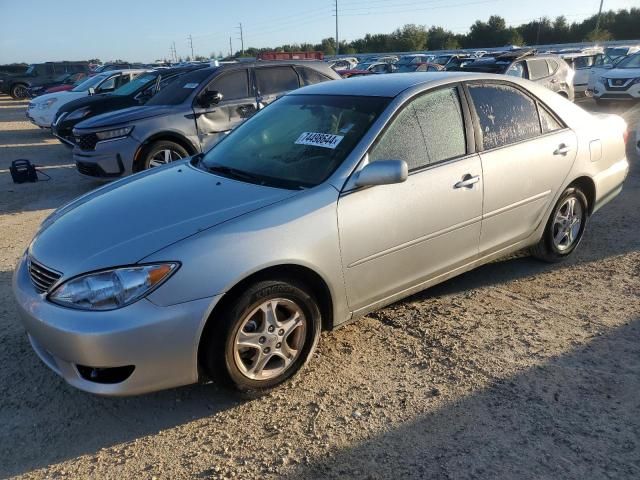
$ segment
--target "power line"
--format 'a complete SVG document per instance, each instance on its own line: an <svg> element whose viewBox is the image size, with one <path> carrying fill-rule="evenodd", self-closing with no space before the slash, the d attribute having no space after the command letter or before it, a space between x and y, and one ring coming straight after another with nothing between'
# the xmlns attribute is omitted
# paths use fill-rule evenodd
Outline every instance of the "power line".
<svg viewBox="0 0 640 480"><path fill-rule="evenodd" d="M335 38L335 45L336 43L335 54L339 56L339 26L338 21L339 17L338 4L338 0L335 0L335 29L336 33Z"/></svg>

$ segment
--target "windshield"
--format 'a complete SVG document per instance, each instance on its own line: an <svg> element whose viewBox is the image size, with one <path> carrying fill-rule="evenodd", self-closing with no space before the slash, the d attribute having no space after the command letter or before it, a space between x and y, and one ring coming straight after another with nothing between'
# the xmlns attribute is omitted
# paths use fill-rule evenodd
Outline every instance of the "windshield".
<svg viewBox="0 0 640 480"><path fill-rule="evenodd" d="M417 64L401 63L403 64L400 63L396 64L396 68L395 72L398 73L402 73L413 72L422 64L416 63Z"/></svg>
<svg viewBox="0 0 640 480"><path fill-rule="evenodd" d="M606 53L609 57L614 58L627 55L629 49L627 48L609 48L611 49L606 49Z"/></svg>
<svg viewBox="0 0 640 480"><path fill-rule="evenodd" d="M112 93L115 95L126 96L131 94L135 92L142 87L150 82L155 80L159 76L158 72L150 72L139 76L122 86L117 89Z"/></svg>
<svg viewBox="0 0 640 480"><path fill-rule="evenodd" d="M25 73L25 75L30 75L34 74L36 67L35 65L30 65L27 69Z"/></svg>
<svg viewBox="0 0 640 480"><path fill-rule="evenodd" d="M179 77L170 83L147 102L146 106L159 105L178 105L184 102L198 87L202 82L211 76L212 70L208 68L204 68Z"/></svg>
<svg viewBox="0 0 640 480"><path fill-rule="evenodd" d="M328 178L350 153L389 102L388 98L376 97L307 95L289 95L278 100L233 131L206 154L202 161L202 167L218 174L230 176L249 182L284 188L295 189L311 187L319 184Z"/></svg>
<svg viewBox="0 0 640 480"><path fill-rule="evenodd" d="M636 68L640 68L640 54L635 54L625 58L618 63L617 62L616 68L627 69Z"/></svg>
<svg viewBox="0 0 640 480"><path fill-rule="evenodd" d="M374 63L370 62L361 62L363 63L358 63L355 68L355 70L366 70Z"/></svg>
<svg viewBox="0 0 640 480"><path fill-rule="evenodd" d="M82 92L86 91L90 88L95 87L99 84L106 78L107 78L108 74L103 74L101 75L97 75L89 78L80 83L74 88L70 91L77 92Z"/></svg>
<svg viewBox="0 0 640 480"><path fill-rule="evenodd" d="M441 64L439 65L444 65L448 62L451 57L447 55L443 55L445 56L439 56L435 58L434 63Z"/></svg>

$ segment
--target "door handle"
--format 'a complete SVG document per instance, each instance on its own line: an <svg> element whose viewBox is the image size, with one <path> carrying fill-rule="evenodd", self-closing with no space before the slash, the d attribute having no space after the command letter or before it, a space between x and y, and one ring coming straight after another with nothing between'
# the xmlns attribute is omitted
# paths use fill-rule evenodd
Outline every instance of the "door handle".
<svg viewBox="0 0 640 480"><path fill-rule="evenodd" d="M571 148L565 144L560 144L557 149L552 153L555 155L565 155L571 151Z"/></svg>
<svg viewBox="0 0 640 480"><path fill-rule="evenodd" d="M455 189L466 188L473 188L474 184L479 182L481 177L477 176L472 176L469 174L465 174L462 178L462 180L455 183L453 188Z"/></svg>

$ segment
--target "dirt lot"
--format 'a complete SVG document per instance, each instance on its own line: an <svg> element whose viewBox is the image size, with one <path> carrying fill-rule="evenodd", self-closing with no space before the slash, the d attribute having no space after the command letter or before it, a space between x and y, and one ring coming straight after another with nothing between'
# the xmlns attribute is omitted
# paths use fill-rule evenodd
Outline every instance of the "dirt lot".
<svg viewBox="0 0 640 480"><path fill-rule="evenodd" d="M129 399L103 399L72 389L43 365L32 351L16 315L10 287L12 269L42 220L54 208L97 185L75 175L67 149L23 119L25 104L0 96L0 458L0 476L30 478L248 478L269 477L312 478L640 478L640 172L635 155L625 190L615 201L593 217L578 253L566 264L549 266L521 256L496 262L382 310L337 331L323 334L319 352L302 375L281 389L261 399L244 399L210 385L192 386ZM14 186L7 171L11 159L28 158L47 169L51 182ZM640 121L639 107L618 109L631 123Z"/></svg>

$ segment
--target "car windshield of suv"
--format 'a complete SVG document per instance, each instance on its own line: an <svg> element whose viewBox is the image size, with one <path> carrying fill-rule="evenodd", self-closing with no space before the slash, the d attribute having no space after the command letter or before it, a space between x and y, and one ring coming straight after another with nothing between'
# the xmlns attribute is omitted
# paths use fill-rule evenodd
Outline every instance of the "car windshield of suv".
<svg viewBox="0 0 640 480"><path fill-rule="evenodd" d="M355 68L355 70L367 70L372 64L373 66L373 62L361 62L363 63L358 63Z"/></svg>
<svg viewBox="0 0 640 480"><path fill-rule="evenodd" d="M434 63L436 63L440 65L444 65L450 60L451 56L447 55L442 55L444 56L439 56L434 59Z"/></svg>
<svg viewBox="0 0 640 480"><path fill-rule="evenodd" d="M307 95L288 95L276 101L237 128L210 150L202 159L198 165L202 168L216 174L252 183L290 189L308 188L320 184L330 176L346 158L389 102L389 98L377 97Z"/></svg>
<svg viewBox="0 0 640 480"><path fill-rule="evenodd" d="M87 79L80 83L70 91L75 92L82 92L86 91L90 88L94 87L94 88L98 85L106 78L111 74L109 73L104 74L96 75Z"/></svg>
<svg viewBox="0 0 640 480"><path fill-rule="evenodd" d="M634 68L635 69L640 68L640 54L635 54L625 58L615 65L615 68L628 69Z"/></svg>
<svg viewBox="0 0 640 480"><path fill-rule="evenodd" d="M628 52L628 48L612 48L606 50L606 54L610 57L615 59L615 58L623 56L626 56Z"/></svg>
<svg viewBox="0 0 640 480"><path fill-rule="evenodd" d="M33 75L35 72L36 66L34 65L30 65L27 69L25 73L25 75Z"/></svg>
<svg viewBox="0 0 640 480"><path fill-rule="evenodd" d="M170 83L164 88L150 99L145 105L147 106L160 105L178 105L184 102L200 85L204 81L209 79L213 72L212 69L204 68L181 76Z"/></svg>
<svg viewBox="0 0 640 480"><path fill-rule="evenodd" d="M115 95L126 96L131 94L135 92L139 89L150 82L155 81L160 73L157 72L150 72L139 76L115 90L112 94Z"/></svg>

